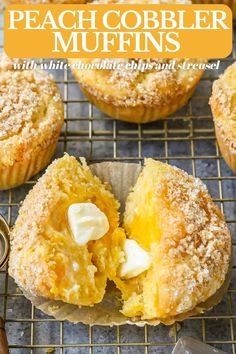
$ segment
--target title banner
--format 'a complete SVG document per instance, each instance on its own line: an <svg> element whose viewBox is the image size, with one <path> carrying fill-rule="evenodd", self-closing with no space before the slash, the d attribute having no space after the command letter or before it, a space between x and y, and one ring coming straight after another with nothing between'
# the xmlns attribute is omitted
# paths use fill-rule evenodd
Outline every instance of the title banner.
<svg viewBox="0 0 236 354"><path fill-rule="evenodd" d="M93 5L11 5L6 9L4 17L4 49L10 57L39 58L130 58L221 58L228 56L232 49L232 14L230 8L224 5L146 5L117 5Z"/></svg>

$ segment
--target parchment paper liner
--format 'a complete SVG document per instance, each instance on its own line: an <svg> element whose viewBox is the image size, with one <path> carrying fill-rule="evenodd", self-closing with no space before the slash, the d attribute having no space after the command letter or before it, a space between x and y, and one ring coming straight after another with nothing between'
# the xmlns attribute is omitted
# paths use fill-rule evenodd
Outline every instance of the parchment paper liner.
<svg viewBox="0 0 236 354"><path fill-rule="evenodd" d="M61 301L54 301L41 297L34 296L22 290L24 294L32 303L35 307L58 320L67 320L74 323L80 322L85 324L96 325L111 325L134 324L138 326L144 326L145 324L156 325L163 323L167 325L171 325L176 321L181 321L191 316L200 314L218 304L222 299L228 288L230 282L231 264L230 270L222 287L210 298L205 302L200 304L191 311L165 320L154 319L156 320L143 321L138 318L127 318L119 311L122 307L121 298L121 294L112 282L108 283L105 297L101 303L91 307L79 307L75 305L67 304ZM131 187L134 185L141 170L141 166L136 164L109 162L105 162L96 164L90 166L93 173L99 177L104 182L109 182L115 197L121 202L121 212L123 212L126 198Z"/></svg>

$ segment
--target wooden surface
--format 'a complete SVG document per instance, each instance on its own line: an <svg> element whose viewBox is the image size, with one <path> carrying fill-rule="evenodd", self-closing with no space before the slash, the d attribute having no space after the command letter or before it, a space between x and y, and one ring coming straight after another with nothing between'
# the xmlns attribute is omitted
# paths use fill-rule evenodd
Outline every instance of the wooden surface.
<svg viewBox="0 0 236 354"><path fill-rule="evenodd" d="M4 324L4 322L0 317L0 354L7 354L9 353L8 349L8 345L6 335Z"/></svg>

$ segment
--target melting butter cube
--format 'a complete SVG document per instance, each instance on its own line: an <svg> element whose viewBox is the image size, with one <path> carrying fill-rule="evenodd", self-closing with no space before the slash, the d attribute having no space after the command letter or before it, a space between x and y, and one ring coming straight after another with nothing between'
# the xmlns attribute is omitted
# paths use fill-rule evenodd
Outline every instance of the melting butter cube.
<svg viewBox="0 0 236 354"><path fill-rule="evenodd" d="M150 268L151 262L151 258L148 252L143 249L135 240L126 239L124 245L125 258L126 258L125 262L120 266L119 273L120 277L124 279L128 279L137 276L145 271Z"/></svg>
<svg viewBox="0 0 236 354"><path fill-rule="evenodd" d="M71 231L75 240L78 245L82 246L93 240L97 240L101 238L108 232L109 228L109 222L106 215L93 203L79 203L73 204L68 208L68 219Z"/></svg>

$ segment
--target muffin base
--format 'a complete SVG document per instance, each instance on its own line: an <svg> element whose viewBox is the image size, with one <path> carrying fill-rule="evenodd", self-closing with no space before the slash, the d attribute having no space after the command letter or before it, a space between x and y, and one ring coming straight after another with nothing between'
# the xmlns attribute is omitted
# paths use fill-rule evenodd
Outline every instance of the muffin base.
<svg viewBox="0 0 236 354"><path fill-rule="evenodd" d="M117 290L113 284L108 283L107 288L107 292L102 302L92 307L80 307L73 305L67 304L61 301L53 301L42 297L34 296L22 289L23 295L38 309L48 315L53 317L57 320L62 321L68 321L75 324L80 323L87 325L111 326L128 325L135 325L142 328L145 325L155 326L162 324L168 326L172 325L176 322L182 322L192 316L197 316L211 310L212 308L220 303L226 293L230 283L231 275L231 269L230 269L222 286L206 302L199 304L192 310L173 317L169 317L165 319L160 319L156 318L151 320L143 320L139 317L131 318L126 317L120 312L122 304L121 303L121 295L118 289Z"/></svg>
<svg viewBox="0 0 236 354"><path fill-rule="evenodd" d="M229 142L226 141L225 136L222 132L220 128L215 123L215 130L218 144L222 155L228 166L235 172L236 172L236 149L234 149L230 146Z"/></svg>
<svg viewBox="0 0 236 354"><path fill-rule="evenodd" d="M2 167L0 170L0 190L5 190L16 187L21 185L35 175L41 170L48 165L52 158L54 154L57 144L57 140L45 149L41 150L38 154L36 154L31 158L26 160L15 162L12 166L6 167Z"/></svg>
<svg viewBox="0 0 236 354"><path fill-rule="evenodd" d="M181 108L186 104L192 95L196 87L198 82L197 82L195 86L187 93L177 99L174 99L170 105L162 106L149 106L141 105L133 106L117 105L109 104L102 100L103 99L98 99L96 95L92 94L85 88L81 84L81 90L96 107L107 115L115 119L116 119L132 123L146 123L154 121L160 119L165 118Z"/></svg>

